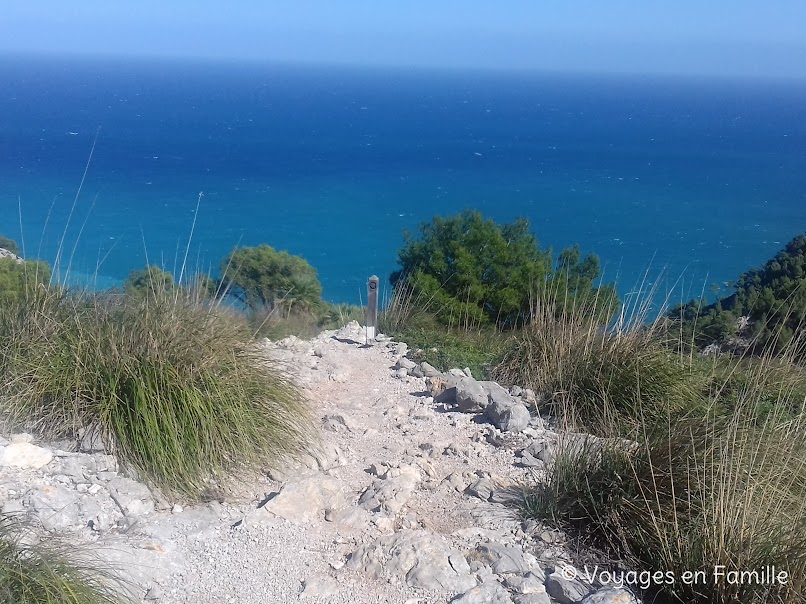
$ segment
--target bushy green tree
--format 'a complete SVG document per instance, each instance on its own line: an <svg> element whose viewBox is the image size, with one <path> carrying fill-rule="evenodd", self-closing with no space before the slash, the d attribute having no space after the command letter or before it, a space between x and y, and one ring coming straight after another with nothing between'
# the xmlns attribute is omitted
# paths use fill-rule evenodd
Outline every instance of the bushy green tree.
<svg viewBox="0 0 806 604"><path fill-rule="evenodd" d="M223 289L246 305L250 310L273 309L279 305L289 307L294 306L312 310L321 304L322 289L315 269L302 257L279 251L268 245L264 244L254 247L246 247L234 250L221 263Z"/></svg>
<svg viewBox="0 0 806 604"><path fill-rule="evenodd" d="M0 235L0 249L4 249L16 255L20 256L20 250L17 242L1 234Z"/></svg>
<svg viewBox="0 0 806 604"><path fill-rule="evenodd" d="M580 260L579 248L571 248L560 254L558 270L553 272L551 252L540 249L526 219L519 219L509 224L498 224L489 219L484 219L478 211L467 211L449 218L436 217L429 223L421 223L419 237L405 232L405 245L398 253L401 269L390 276L392 285L404 284L414 291L411 299L430 310L442 321L449 324L478 325L493 323L506 328L523 324L528 321L532 297L540 289L552 284L572 296L593 296L593 281L599 277L599 259L592 255Z"/></svg>
<svg viewBox="0 0 806 604"><path fill-rule="evenodd" d="M12 258L0 258L0 305L16 302L23 296L30 294L49 283L51 276L51 269L45 262L36 261L20 262Z"/></svg>
<svg viewBox="0 0 806 604"><path fill-rule="evenodd" d="M673 309L670 316L681 323L685 338L699 346L704 346L714 342L723 342L738 335L751 339L758 350L769 346L779 350L789 345L798 334L803 332L806 315L806 233L796 237L782 250L760 268L755 268L741 275L735 284L733 293L710 304L695 300ZM740 334L740 321L741 317L746 317L750 320L747 328Z"/></svg>
<svg viewBox="0 0 806 604"><path fill-rule="evenodd" d="M174 279L172 274L154 265L149 265L144 269L140 269L132 271L124 282L123 287L125 293L138 297L152 295L169 291L174 288Z"/></svg>

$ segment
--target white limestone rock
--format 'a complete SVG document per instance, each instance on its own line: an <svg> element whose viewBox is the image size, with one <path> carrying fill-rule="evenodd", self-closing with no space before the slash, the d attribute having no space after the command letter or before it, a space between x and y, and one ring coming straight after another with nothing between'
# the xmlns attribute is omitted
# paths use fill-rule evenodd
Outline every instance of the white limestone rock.
<svg viewBox="0 0 806 604"><path fill-rule="evenodd" d="M30 494L30 505L43 526L47 530L63 531L68 530L75 530L82 527L78 503L79 497L78 493L62 486L45 485L34 489Z"/></svg>
<svg viewBox="0 0 806 604"><path fill-rule="evenodd" d="M468 558L478 560L491 567L493 573L500 575L511 574L525 574L538 565L537 559L520 547L490 542L478 545Z"/></svg>
<svg viewBox="0 0 806 604"><path fill-rule="evenodd" d="M456 384L456 404L459 411L466 413L480 413L484 411L489 403L489 398L481 383L469 377L461 377ZM459 376L464 374L459 370Z"/></svg>
<svg viewBox="0 0 806 604"><path fill-rule="evenodd" d="M371 512L381 512L390 516L396 515L408 501L423 478L417 468L409 466L403 466L399 468L392 468L385 472L380 479L376 480L364 492L359 500L359 507Z"/></svg>
<svg viewBox="0 0 806 604"><path fill-rule="evenodd" d="M317 574L303 581L303 589L300 595L301 598L330 598L338 594L341 590L339 583L331 577L325 574Z"/></svg>
<svg viewBox="0 0 806 604"><path fill-rule="evenodd" d="M577 604L586 596L590 593L590 589L577 579L569 579L563 576L563 572L555 572L547 575L545 584L547 593L560 604ZM581 576L581 572L576 575Z"/></svg>
<svg viewBox="0 0 806 604"><path fill-rule="evenodd" d="M153 513L155 509L155 505L150 490L144 485L126 477L118 477L109 481L106 487L109 491L111 496L118 505L125 516L132 517L137 517L147 515Z"/></svg>
<svg viewBox="0 0 806 604"><path fill-rule="evenodd" d="M347 568L367 573L376 580L393 576L403 579L407 585L423 589L444 591L463 592L476 586L476 582L464 557L459 551L451 549L445 540L439 535L424 530L404 530L397 533L381 537L373 543L358 548L350 557L347 563Z"/></svg>
<svg viewBox="0 0 806 604"><path fill-rule="evenodd" d="M25 469L39 469L50 463L54 457L53 452L48 449L34 445L26 441L13 442L13 438L11 443L4 447L0 453L0 467L11 467Z"/></svg>
<svg viewBox="0 0 806 604"><path fill-rule="evenodd" d="M286 483L278 494L264 505L264 509L271 514L297 524L309 523L322 520L327 511L339 509L346 506L346 500L341 482L333 477L319 473Z"/></svg>
<svg viewBox="0 0 806 604"><path fill-rule="evenodd" d="M451 604L514 604L508 592L501 584L494 580L490 580L468 590L451 600Z"/></svg>

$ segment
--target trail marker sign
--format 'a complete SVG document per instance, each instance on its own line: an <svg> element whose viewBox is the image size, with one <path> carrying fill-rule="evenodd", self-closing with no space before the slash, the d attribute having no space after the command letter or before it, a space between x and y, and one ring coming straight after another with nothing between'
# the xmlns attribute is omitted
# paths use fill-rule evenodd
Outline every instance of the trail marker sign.
<svg viewBox="0 0 806 604"><path fill-rule="evenodd" d="M366 320L367 322L367 340L374 340L377 334L378 318L378 297L379 279L375 274L369 278L368 285L368 303Z"/></svg>

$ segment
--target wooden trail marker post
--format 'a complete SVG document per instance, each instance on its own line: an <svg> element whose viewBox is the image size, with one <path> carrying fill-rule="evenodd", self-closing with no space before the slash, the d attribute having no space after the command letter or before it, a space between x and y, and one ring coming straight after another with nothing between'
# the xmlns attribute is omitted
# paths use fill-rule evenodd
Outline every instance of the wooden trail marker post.
<svg viewBox="0 0 806 604"><path fill-rule="evenodd" d="M366 318L367 322L367 343L371 340L375 339L377 331L378 319L378 293L379 279L375 274L369 278L368 285L368 302Z"/></svg>

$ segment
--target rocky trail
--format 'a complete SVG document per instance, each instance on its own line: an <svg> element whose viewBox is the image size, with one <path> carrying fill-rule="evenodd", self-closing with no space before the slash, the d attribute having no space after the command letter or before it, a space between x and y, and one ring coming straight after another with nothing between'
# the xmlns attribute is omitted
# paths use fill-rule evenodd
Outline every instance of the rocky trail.
<svg viewBox="0 0 806 604"><path fill-rule="evenodd" d="M210 493L208 503L184 507L163 502L140 483L121 473L114 458L89 436L81 443L35 443L28 434L0 437L0 504L4 511L33 515L47 529L89 546L109 565L124 572L132 600L173 604L309 602L422 604L454 602L461 604L625 604L638 601L628 591L567 578L573 561L561 533L521 519L512 505L520 482L543 470L559 437L538 417L530 417L525 405L533 394L516 388L510 393L494 383L478 382L457 369L445 375L406 358L406 345L384 339L367 346L363 330L354 322L338 332L325 332L309 342L291 337L278 343L263 342L268 355L286 365L306 391L321 427L322 441L318 451L298 465L239 480L237 491Z"/></svg>

